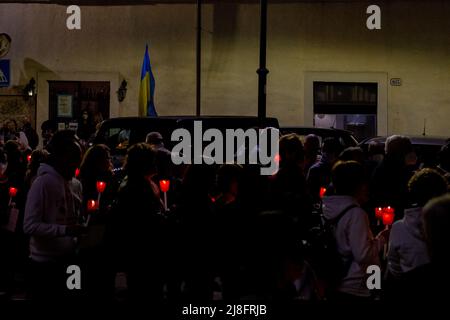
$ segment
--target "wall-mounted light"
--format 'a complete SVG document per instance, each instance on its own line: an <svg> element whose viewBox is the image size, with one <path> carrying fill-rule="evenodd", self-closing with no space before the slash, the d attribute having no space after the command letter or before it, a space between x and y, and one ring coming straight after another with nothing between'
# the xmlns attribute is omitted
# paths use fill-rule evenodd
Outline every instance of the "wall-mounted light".
<svg viewBox="0 0 450 320"><path fill-rule="evenodd" d="M127 81L125 80L123 80L117 92L118 100L120 102L121 102L125 99L127 91Z"/></svg>
<svg viewBox="0 0 450 320"><path fill-rule="evenodd" d="M31 98L35 96L36 94L35 79L33 78L32 77L26 86L25 86L24 90L24 94L25 98Z"/></svg>

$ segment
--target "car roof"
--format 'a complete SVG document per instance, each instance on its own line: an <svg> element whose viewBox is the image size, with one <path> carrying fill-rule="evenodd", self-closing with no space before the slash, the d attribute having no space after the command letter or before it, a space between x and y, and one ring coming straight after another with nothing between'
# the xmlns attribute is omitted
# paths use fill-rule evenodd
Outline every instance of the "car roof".
<svg viewBox="0 0 450 320"><path fill-rule="evenodd" d="M410 142L414 145L439 145L441 146L445 144L448 138L435 136L423 136L405 135L412 141ZM378 136L376 137L370 138L365 140L360 143L363 144L367 144L373 142L382 143L384 144L387 138L387 136Z"/></svg>
<svg viewBox="0 0 450 320"><path fill-rule="evenodd" d="M281 127L280 130L283 131L301 132L304 133L316 133L335 134L333 133L340 134L345 134L352 135L354 134L350 131L341 129L331 128L333 127L327 128L316 127L300 126L291 126L287 127Z"/></svg>
<svg viewBox="0 0 450 320"><path fill-rule="evenodd" d="M146 124L159 123L164 122L168 124L181 124L181 125L190 123L196 120L201 121L207 121L210 123L219 123L223 121L227 121L231 120L237 123L236 124L248 121L251 121L257 123L260 118L253 116L220 116L216 115L212 116L193 116L185 115L183 116L169 116L147 117L118 117L105 120L102 122L102 126L126 125L133 124ZM263 120L264 123L275 127L279 127L277 118L268 117Z"/></svg>

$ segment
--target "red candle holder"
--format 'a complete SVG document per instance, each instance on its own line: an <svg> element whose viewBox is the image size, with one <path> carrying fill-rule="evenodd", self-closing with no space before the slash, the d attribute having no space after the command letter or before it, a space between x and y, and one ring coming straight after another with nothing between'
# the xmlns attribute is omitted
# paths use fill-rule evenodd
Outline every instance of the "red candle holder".
<svg viewBox="0 0 450 320"><path fill-rule="evenodd" d="M320 193L319 191L320 198L323 198L325 196L327 189L325 187L321 187L320 189Z"/></svg>
<svg viewBox="0 0 450 320"><path fill-rule="evenodd" d="M99 193L103 193L104 192L106 187L106 183L102 181L97 181L96 186L97 190Z"/></svg>
<svg viewBox="0 0 450 320"><path fill-rule="evenodd" d="M385 212L383 215L382 220L384 225L387 226L392 225L394 220L394 214L392 213Z"/></svg>
<svg viewBox="0 0 450 320"><path fill-rule="evenodd" d="M99 206L98 201L94 200L88 200L87 203L87 208L88 212L91 212L97 210Z"/></svg>
<svg viewBox="0 0 450 320"><path fill-rule="evenodd" d="M393 208L389 206L385 208L384 207L384 212L387 213L391 214L395 214L395 212L394 208Z"/></svg>
<svg viewBox="0 0 450 320"><path fill-rule="evenodd" d="M9 195L11 198L16 196L18 191L18 189L14 187L10 187L9 190Z"/></svg>
<svg viewBox="0 0 450 320"><path fill-rule="evenodd" d="M159 182L160 190L165 193L169 191L170 185L170 180L160 180Z"/></svg>
<svg viewBox="0 0 450 320"><path fill-rule="evenodd" d="M382 220L384 212L384 208L380 207L376 207L378 208L375 208L375 215L378 220Z"/></svg>

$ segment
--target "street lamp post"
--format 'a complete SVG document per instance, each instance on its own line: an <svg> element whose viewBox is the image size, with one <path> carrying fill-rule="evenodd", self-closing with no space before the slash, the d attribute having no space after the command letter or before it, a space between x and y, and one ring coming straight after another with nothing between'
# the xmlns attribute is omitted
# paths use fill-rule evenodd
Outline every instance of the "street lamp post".
<svg viewBox="0 0 450 320"><path fill-rule="evenodd" d="M262 119L266 118L266 87L268 70L266 67L266 56L267 34L267 0L261 0L260 3L260 63L259 67L257 71L258 77L258 118Z"/></svg>
<svg viewBox="0 0 450 320"><path fill-rule="evenodd" d="M202 0L197 0L197 41L196 46L197 44L196 53L196 116L201 116L201 43L202 21Z"/></svg>

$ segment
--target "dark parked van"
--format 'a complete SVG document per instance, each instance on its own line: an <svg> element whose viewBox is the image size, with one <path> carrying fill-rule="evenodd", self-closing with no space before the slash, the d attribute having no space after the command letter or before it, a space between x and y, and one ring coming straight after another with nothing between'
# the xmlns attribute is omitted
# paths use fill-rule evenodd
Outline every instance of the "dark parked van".
<svg viewBox="0 0 450 320"><path fill-rule="evenodd" d="M115 166L119 166L122 162L128 148L132 145L139 142L144 142L147 134L154 131L159 132L163 136L164 144L167 149L171 150L175 142L171 142L171 135L174 130L178 128L184 128L192 132L194 125L194 121L202 121L203 130L214 128L224 131L226 129L236 129L240 128L244 130L251 128L262 128L271 127L278 128L279 124L277 118L268 118L261 120L257 117L245 116L203 116L199 117L191 116L168 116L166 117L121 117L109 119L102 122L95 136L93 143L96 144L102 143L107 145L111 149L111 153Z"/></svg>

